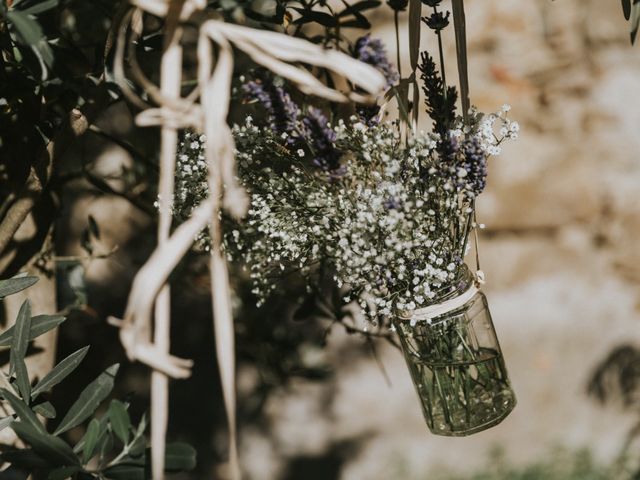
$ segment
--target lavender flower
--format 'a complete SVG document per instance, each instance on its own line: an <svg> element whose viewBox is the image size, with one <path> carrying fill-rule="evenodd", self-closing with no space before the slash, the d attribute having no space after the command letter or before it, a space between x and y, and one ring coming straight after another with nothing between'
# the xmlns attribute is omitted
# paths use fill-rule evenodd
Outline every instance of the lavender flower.
<svg viewBox="0 0 640 480"><path fill-rule="evenodd" d="M390 62L385 48L381 40L371 38L370 33L356 40L353 57L372 66L373 66L382 72L387 82L387 86L390 86L399 80L399 75L396 69ZM364 106L361 105L356 108L357 113L360 118L366 125L371 126L377 124L377 116L380 109L378 105Z"/></svg>
<svg viewBox="0 0 640 480"><path fill-rule="evenodd" d="M286 144L293 145L297 142L296 127L296 123L300 112L299 108L292 100L289 94L281 87L274 84L272 79L261 73L255 80L245 83L242 87L245 94L257 100L266 110L268 114L270 127L279 135L286 134Z"/></svg>
<svg viewBox="0 0 640 480"><path fill-rule="evenodd" d="M391 197L386 200L383 202L384 207L390 210L399 210L402 206L399 200L395 197Z"/></svg>
<svg viewBox="0 0 640 480"><path fill-rule="evenodd" d="M302 119L302 123L304 127L304 136L313 154L313 164L318 167L333 174L340 174L341 170L339 161L342 153L335 147L336 134L328 124L328 120L321 110L316 108L310 107L307 113Z"/></svg>
<svg viewBox="0 0 640 480"><path fill-rule="evenodd" d="M359 118L363 123L369 127L376 126L379 122L378 115L380 110L380 106L376 105L356 105L356 112Z"/></svg>
<svg viewBox="0 0 640 480"><path fill-rule="evenodd" d="M435 62L428 52L424 51L421 54L421 62L418 67L421 72L421 78L423 82L423 89L425 96L425 102L428 114L434 122L434 131L444 139L455 119L455 114L457 95L457 91L455 87L451 86L446 87L445 93L445 85L442 77L438 71Z"/></svg>
<svg viewBox="0 0 640 480"><path fill-rule="evenodd" d="M487 159L486 154L479 141L476 137L472 137L464 142L462 146L463 158L462 168L465 173L467 186L474 196L480 195L486 186L487 170Z"/></svg>
<svg viewBox="0 0 640 480"><path fill-rule="evenodd" d="M387 87L398 81L399 77L397 70L390 62L385 48L381 40L371 38L370 33L356 40L354 51L354 58L373 66L382 72L387 81Z"/></svg>
<svg viewBox="0 0 640 480"><path fill-rule="evenodd" d="M449 20L450 12L446 11L446 15L441 12L436 11L427 17L422 17L421 19L428 27L436 32L438 32L445 28L449 25Z"/></svg>
<svg viewBox="0 0 640 480"><path fill-rule="evenodd" d="M244 124L233 126L239 177L251 195L251 205L246 221L227 230L224 237L225 253L231 259L241 261L247 266L259 304L278 287L277 279L296 271L310 287L316 282L320 263L332 272L337 287L348 286L351 292L345 302L356 300L366 315L388 317L400 310L412 310L429 304L441 289L450 287L462 262L469 210L475 196L485 188L487 158L500 152L499 144L517 136L518 126L507 118L508 106L497 113L480 117L464 133L462 120L454 117L449 123L449 106L434 98L432 104L447 130L414 136L405 144L395 123L381 122L369 127L353 116L348 122L339 120L331 127L322 111L312 108L299 115L297 122L297 147L273 150L273 144L281 141L281 135L267 125L258 126L247 116ZM208 193L203 137L187 132L180 144L177 161L174 213L178 219L186 219ZM210 241L205 230L197 239L206 251ZM308 157L320 168L313 173L304 162ZM438 81L427 68L428 79L435 87ZM344 170L341 164L348 165L348 175L340 176Z"/></svg>

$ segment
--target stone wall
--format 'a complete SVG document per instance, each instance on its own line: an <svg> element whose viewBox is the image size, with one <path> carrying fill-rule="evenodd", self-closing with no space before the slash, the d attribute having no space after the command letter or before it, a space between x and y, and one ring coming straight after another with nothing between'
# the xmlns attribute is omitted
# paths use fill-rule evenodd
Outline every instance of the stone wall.
<svg viewBox="0 0 640 480"><path fill-rule="evenodd" d="M374 358L365 356L354 362L341 362L345 350L361 348L362 339L331 336L325 360L336 368L335 381L326 383L298 382L271 398L267 407L268 434L247 428L243 433L243 454L252 479L297 478L296 464L310 466L304 478L355 480L424 479L429 471L442 467L469 472L484 464L492 447L503 446L508 461L518 464L534 461L558 446L590 448L599 461L608 462L618 453L635 416L617 407L600 405L585 393L593 369L618 345L640 345L640 248L640 157L640 50L629 45L627 28L618 1L586 0L468 0L467 7L472 102L484 111L496 110L505 102L512 105L512 117L521 123L521 139L506 147L502 156L491 161L488 191L479 203L479 220L488 226L481 236L482 265L488 279L486 290L519 403L512 415L497 427L468 438L439 438L428 432L401 355L392 348L380 347L379 354L392 383L389 387ZM387 17L378 32L392 49L393 29ZM454 59L453 39L448 39L447 55ZM447 77L456 78L454 60ZM433 47L432 39L426 38L425 46Z"/></svg>

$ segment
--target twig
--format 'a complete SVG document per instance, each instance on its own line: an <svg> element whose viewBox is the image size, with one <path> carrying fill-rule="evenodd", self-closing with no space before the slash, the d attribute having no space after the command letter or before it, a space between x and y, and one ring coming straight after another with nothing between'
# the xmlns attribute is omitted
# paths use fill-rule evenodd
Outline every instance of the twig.
<svg viewBox="0 0 640 480"><path fill-rule="evenodd" d="M440 63L440 67L443 86L443 97L446 101L447 95L447 87L445 67L444 58L442 38L441 29L436 30L438 42L438 46ZM436 6L433 6L434 13L437 13L438 11Z"/></svg>
<svg viewBox="0 0 640 480"><path fill-rule="evenodd" d="M45 149L31 166L27 179L21 190L15 196L15 200L6 210L0 222L0 254L4 253L15 234L33 208L47 186L53 172L54 161L70 146L73 141L87 130L89 123L87 116L91 117L99 111L101 102L88 102L89 106L86 113L74 108L69 114L68 121L57 134L47 145Z"/></svg>
<svg viewBox="0 0 640 480"><path fill-rule="evenodd" d="M142 201L137 197L126 191L122 192L117 190L110 186L108 182L88 171L84 171L84 176L92 185L102 192L123 198L130 202L134 206L148 215L153 216L156 214L156 210L150 205Z"/></svg>
<svg viewBox="0 0 640 480"><path fill-rule="evenodd" d="M105 139L119 146L128 152L134 158L139 160L155 172L159 171L158 165L154 163L145 155L136 149L132 144L113 135L101 129L95 125L90 125L88 131Z"/></svg>
<svg viewBox="0 0 640 480"><path fill-rule="evenodd" d="M102 253L76 256L72 255L64 256L54 256L50 258L54 261L89 261L99 259L105 259L114 254L120 249L116 244L110 251Z"/></svg>
<svg viewBox="0 0 640 480"><path fill-rule="evenodd" d="M344 328L347 333L357 333L362 334L368 337L374 337L384 339L396 348L400 349L400 345L394 340L394 336L392 333L388 332L370 331L361 329L353 326L346 323L341 319L336 319L334 323L338 323Z"/></svg>
<svg viewBox="0 0 640 480"><path fill-rule="evenodd" d="M392 387L392 383L387 371L382 361L377 353L374 342L370 336L366 336L366 340L371 350L372 355L374 358L386 382L388 387Z"/></svg>

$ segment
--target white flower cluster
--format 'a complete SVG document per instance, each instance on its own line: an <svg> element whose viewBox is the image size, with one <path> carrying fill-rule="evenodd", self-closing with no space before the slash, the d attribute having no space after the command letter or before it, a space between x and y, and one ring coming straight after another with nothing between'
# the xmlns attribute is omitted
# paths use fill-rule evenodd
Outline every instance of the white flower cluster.
<svg viewBox="0 0 640 480"><path fill-rule="evenodd" d="M312 283L319 268L331 271L338 285L349 290L344 301L357 300L370 316L386 316L427 305L434 299L436 290L452 280L463 262L472 202L486 176L486 156L498 154L502 140L516 137L518 125L508 120L504 109L496 114L485 116L475 115L474 127L452 129L448 143L432 134L416 135L407 142L402 142L397 125L390 123L368 126L354 118L332 127L336 135L335 146L340 152L341 172L337 177L311 164L304 148L289 148L271 129L257 127L249 116L244 125L233 127L240 180L250 194L251 204L246 221L226 227L225 248L229 260L241 260L249 269L259 303L264 301L283 276L296 273ZM186 218L207 193L202 137L187 133L180 144L174 208L178 217ZM451 158L442 158L446 154L445 143L451 146Z"/></svg>
<svg viewBox="0 0 640 480"><path fill-rule="evenodd" d="M513 140L517 139L520 129L519 122L508 119L508 113L511 109L510 105L504 104L499 112L488 114L490 115L479 115L474 110L473 115L477 117L477 135L481 142L483 150L490 156L495 156L500 155L501 151L500 144L505 140Z"/></svg>

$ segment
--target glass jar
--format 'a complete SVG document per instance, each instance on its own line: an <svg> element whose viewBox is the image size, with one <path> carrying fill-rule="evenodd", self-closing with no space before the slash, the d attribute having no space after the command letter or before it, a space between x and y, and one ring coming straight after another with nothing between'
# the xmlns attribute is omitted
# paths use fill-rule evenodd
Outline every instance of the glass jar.
<svg viewBox="0 0 640 480"><path fill-rule="evenodd" d="M485 295L475 288L473 275L464 264L459 270L455 282L438 291L431 306L405 313L394 320L405 358L429 428L433 434L449 436L464 436L487 429L501 422L516 406L516 398L510 384L503 357L494 328ZM443 307L440 312L434 310L435 303Z"/></svg>

